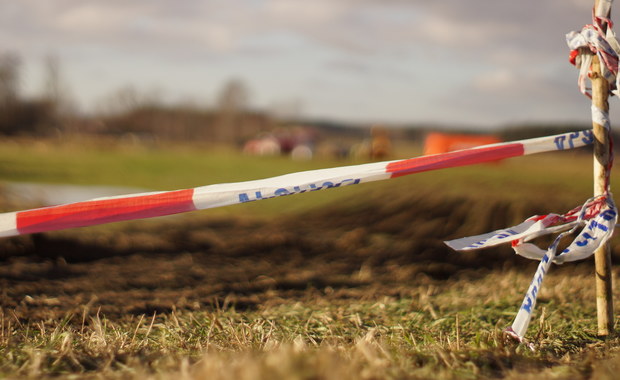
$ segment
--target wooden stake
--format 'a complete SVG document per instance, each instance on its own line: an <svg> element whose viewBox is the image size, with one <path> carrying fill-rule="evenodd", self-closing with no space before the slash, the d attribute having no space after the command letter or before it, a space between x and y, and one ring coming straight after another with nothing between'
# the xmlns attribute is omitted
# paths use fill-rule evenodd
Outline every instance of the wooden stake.
<svg viewBox="0 0 620 380"><path fill-rule="evenodd" d="M614 319L613 308L611 259L611 252L608 244L604 244L595 251L596 292L597 308L598 334L602 336L607 336L613 332ZM594 195L599 195L605 193L607 169L610 158L610 145L608 132L603 125L593 122L594 140ZM609 110L608 96L609 92L609 85L606 79L601 75L601 64L596 54L592 61L591 79L592 87L592 105L608 114ZM595 0L594 10L599 11L599 0Z"/></svg>

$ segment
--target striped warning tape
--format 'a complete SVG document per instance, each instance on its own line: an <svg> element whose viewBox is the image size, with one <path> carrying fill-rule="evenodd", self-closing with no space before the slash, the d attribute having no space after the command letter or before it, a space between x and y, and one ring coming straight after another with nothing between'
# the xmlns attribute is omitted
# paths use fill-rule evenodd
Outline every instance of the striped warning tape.
<svg viewBox="0 0 620 380"><path fill-rule="evenodd" d="M570 149L592 144L593 136L591 129L545 137L482 146L448 153L398 160L300 172L259 180L235 183L219 184L173 191L144 193L102 198L56 206L0 214L0 237L11 236L80 227L160 216L272 198L393 178L420 172L469 165L536 153Z"/></svg>
<svg viewBox="0 0 620 380"><path fill-rule="evenodd" d="M536 302L537 296L544 278L552 263L558 264L585 259L593 254L595 250L610 239L616 226L618 212L610 192L590 199L582 205L562 215L552 214L531 217L519 225L476 236L457 239L445 242L451 248L461 251L466 251L495 246L504 243L511 243L515 253L530 259L540 260L540 262L513 323L507 330L507 334L525 343L525 334L529 325ZM542 249L529 242L538 237L561 232L547 249ZM558 245L563 238L579 231L571 243L559 253L557 253Z"/></svg>

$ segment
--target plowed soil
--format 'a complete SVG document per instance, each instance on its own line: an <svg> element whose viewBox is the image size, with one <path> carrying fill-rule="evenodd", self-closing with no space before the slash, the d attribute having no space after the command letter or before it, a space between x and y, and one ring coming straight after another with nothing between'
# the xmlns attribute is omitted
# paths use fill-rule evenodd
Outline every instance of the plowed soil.
<svg viewBox="0 0 620 380"><path fill-rule="evenodd" d="M416 288L466 272L473 277L512 265L531 266L537 264L513 255L509 247L462 254L453 252L443 244L443 240L489 231L515 224L528 216L547 211L563 211L575 205L553 205L527 201L520 203L462 198L444 199L429 193L392 199L386 202L369 202L354 208L337 205L307 214L269 221L240 217L210 217L208 211L192 218L176 217L155 221L126 223L123 229L86 228L63 232L0 239L0 304L4 312L28 322L62 318L68 314L81 315L96 312L113 319L142 314L167 313L176 309L213 309L231 307L241 310L285 302L307 301L323 298L331 302L338 302L353 298L370 299L387 296L406 297Z"/></svg>

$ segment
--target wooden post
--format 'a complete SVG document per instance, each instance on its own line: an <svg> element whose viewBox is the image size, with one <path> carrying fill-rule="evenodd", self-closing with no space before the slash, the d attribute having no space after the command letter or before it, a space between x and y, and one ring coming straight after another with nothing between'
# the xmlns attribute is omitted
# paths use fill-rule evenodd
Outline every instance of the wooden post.
<svg viewBox="0 0 620 380"><path fill-rule="evenodd" d="M598 334L603 337L613 333L614 319L612 286L611 253L609 245L605 244L595 251L596 292L597 308ZM606 186L607 169L610 158L610 144L608 132L605 127L593 121L594 141L594 195L605 194ZM591 81L592 85L592 105L608 114L609 110L608 96L609 92L609 85L606 79L601 75L601 64L596 54L592 61ZM597 15L600 15L599 0L595 0L594 8ZM609 17L608 9L603 16Z"/></svg>

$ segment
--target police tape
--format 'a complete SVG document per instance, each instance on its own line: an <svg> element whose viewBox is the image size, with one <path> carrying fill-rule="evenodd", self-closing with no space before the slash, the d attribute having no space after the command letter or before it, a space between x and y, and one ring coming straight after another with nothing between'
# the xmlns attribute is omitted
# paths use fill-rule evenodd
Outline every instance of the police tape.
<svg viewBox="0 0 620 380"><path fill-rule="evenodd" d="M611 6L611 0L600 0L598 9L594 10L592 24L585 25L581 31L571 31L566 36L567 44L571 50L569 58L570 62L580 69L578 79L579 90L585 95L591 98L590 90L587 86L587 82L590 78L590 73L593 54L597 55L601 64L601 72L604 78L609 82L610 92L620 96L620 76L618 76L619 66L620 45L612 29L613 25L612 21L608 18L609 10Z"/></svg>
<svg viewBox="0 0 620 380"><path fill-rule="evenodd" d="M617 222L617 210L610 191L610 177L614 154L611 136L611 125L608 112L599 108L593 103L591 109L592 123L602 126L606 132L609 143L609 160L605 168L605 193L589 200L582 206L574 209L563 215L551 214L530 217L519 225L476 236L462 238L444 242L451 248L462 251L491 247L500 244L510 242L516 254L530 259L541 260L519 310L512 325L506 330L507 334L517 339L521 342L525 342L525 334L529 325L536 302L537 295L543 280L552 263L560 264L587 258L611 238ZM571 50L570 62L580 69L578 80L580 91L588 97L592 97L586 83L590 76L592 60L592 54L596 54L601 62L601 73L608 83L610 92L620 96L620 45L612 29L613 23L607 18L611 5L611 0L601 0L593 13L593 23L585 26L580 32L571 32L566 35L567 43ZM547 249L542 249L530 242L539 236L560 233ZM575 232L581 228L580 232L560 254L556 252L559 242L567 235Z"/></svg>
<svg viewBox="0 0 620 380"><path fill-rule="evenodd" d="M540 262L513 323L506 331L511 336L525 343L525 334L529 325L536 302L537 296L544 278L552 263L558 264L585 259L593 254L596 250L610 239L616 226L618 212L610 192L594 197L585 202L583 206L575 208L562 215L552 214L531 217L519 225L485 234L444 242L454 250L465 251L495 246L504 243L511 243L515 253L527 258L540 260ZM561 232L550 246L544 250L529 242L538 237ZM557 248L562 239L568 235L576 233L580 228L581 230L569 245L557 255Z"/></svg>
<svg viewBox="0 0 620 380"><path fill-rule="evenodd" d="M101 198L68 204L0 214L0 237L4 237L96 225L107 223L155 217L279 197L388 179L421 172L463 166L549 151L558 151L586 146L593 143L592 129L550 136L488 145L446 153L406 159L300 172L265 179L243 182L210 185L201 187L172 191L143 193Z"/></svg>
<svg viewBox="0 0 620 380"><path fill-rule="evenodd" d="M583 206L574 209L562 215L555 214L539 215L532 216L519 225L476 236L461 238L445 242L450 248L459 251L466 251L491 247L504 243L511 243L515 253L527 258L540 260L547 252L528 242L541 236L555 233L582 227L583 231L574 239L573 243L566 248L553 260L557 264L579 260L589 257L603 242L608 240L613 232L617 217L617 211L611 195L601 195L588 200Z"/></svg>

